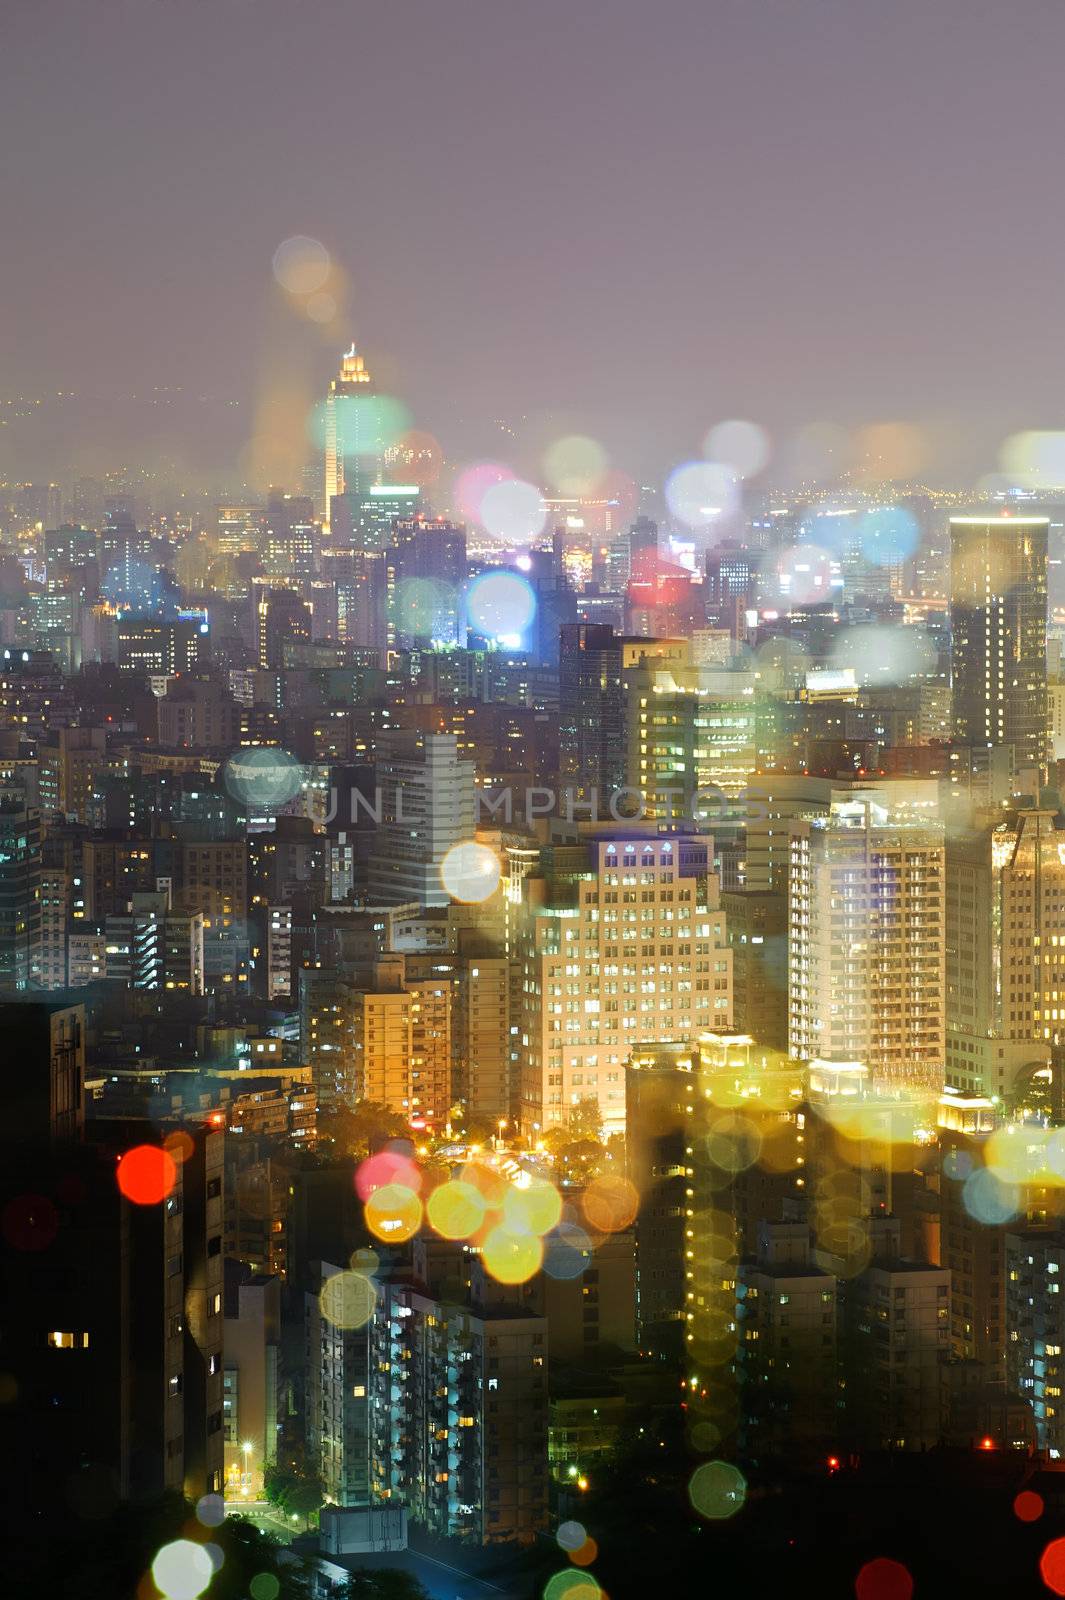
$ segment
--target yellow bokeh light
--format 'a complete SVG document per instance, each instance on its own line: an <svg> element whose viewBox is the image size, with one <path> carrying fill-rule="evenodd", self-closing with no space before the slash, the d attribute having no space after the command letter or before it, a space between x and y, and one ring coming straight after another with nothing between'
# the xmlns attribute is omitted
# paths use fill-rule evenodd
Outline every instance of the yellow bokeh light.
<svg viewBox="0 0 1065 1600"><path fill-rule="evenodd" d="M342 1329L352 1329L365 1326L373 1315L377 1296L375 1284L366 1273L354 1271L341 1271L330 1276L323 1285L319 1298L322 1316L335 1327Z"/></svg>
<svg viewBox="0 0 1065 1600"><path fill-rule="evenodd" d="M478 1231L484 1219L486 1208L484 1196L473 1184L458 1179L446 1182L433 1190L426 1203L426 1216L431 1226L441 1237L452 1240L466 1240Z"/></svg>
<svg viewBox="0 0 1065 1600"><path fill-rule="evenodd" d="M526 1188L511 1186L503 1199L504 1226L513 1233L543 1236L559 1223L562 1212L562 1199L556 1188L546 1181L536 1180Z"/></svg>
<svg viewBox="0 0 1065 1600"><path fill-rule="evenodd" d="M422 1220L422 1204L419 1197L412 1189L397 1183L389 1183L373 1191L366 1200L364 1211L366 1225L375 1236L387 1244L405 1242L417 1232Z"/></svg>
<svg viewBox="0 0 1065 1600"><path fill-rule="evenodd" d="M498 1226L488 1234L483 1246L483 1260L485 1268L496 1281L505 1284L517 1284L527 1282L541 1267L543 1255L542 1241L534 1234L512 1232L508 1227Z"/></svg>

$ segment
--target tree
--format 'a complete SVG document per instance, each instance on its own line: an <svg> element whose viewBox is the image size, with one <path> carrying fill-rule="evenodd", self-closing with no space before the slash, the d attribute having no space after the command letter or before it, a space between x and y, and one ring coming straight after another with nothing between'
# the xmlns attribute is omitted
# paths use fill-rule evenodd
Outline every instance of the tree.
<svg viewBox="0 0 1065 1600"><path fill-rule="evenodd" d="M411 1131L406 1119L386 1104L367 1100L358 1102L354 1107L340 1106L320 1116L319 1123L321 1136L332 1140L338 1151L361 1161L393 1139L410 1139Z"/></svg>
<svg viewBox="0 0 1065 1600"><path fill-rule="evenodd" d="M301 1516L305 1523L324 1504L324 1485L319 1475L294 1463L268 1463L264 1470L264 1493L267 1501L276 1506L286 1517Z"/></svg>
<svg viewBox="0 0 1065 1600"><path fill-rule="evenodd" d="M584 1096L570 1108L568 1123L571 1136L575 1139L589 1139L601 1142L603 1125L599 1102L597 1096Z"/></svg>

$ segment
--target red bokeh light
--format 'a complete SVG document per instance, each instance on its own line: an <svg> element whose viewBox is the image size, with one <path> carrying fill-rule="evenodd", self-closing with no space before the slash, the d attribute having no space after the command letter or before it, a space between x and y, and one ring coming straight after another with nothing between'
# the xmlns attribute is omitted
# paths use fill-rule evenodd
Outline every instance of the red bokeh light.
<svg viewBox="0 0 1065 1600"><path fill-rule="evenodd" d="M1050 1542L1045 1548L1040 1560L1040 1573L1046 1586L1058 1595L1065 1595L1065 1538L1059 1538Z"/></svg>
<svg viewBox="0 0 1065 1600"><path fill-rule="evenodd" d="M55 1239L59 1225L59 1214L53 1202L43 1195L24 1194L14 1198L5 1205L2 1215L2 1231L4 1239L12 1248L24 1251L39 1251L47 1248Z"/></svg>
<svg viewBox="0 0 1065 1600"><path fill-rule="evenodd" d="M394 1149L387 1148L376 1153L359 1164L355 1176L355 1188L360 1199L364 1201L376 1190L390 1184L397 1184L417 1192L421 1190L422 1176L419 1168L409 1155Z"/></svg>
<svg viewBox="0 0 1065 1600"><path fill-rule="evenodd" d="M169 1151L159 1146L151 1145L140 1145L129 1150L121 1157L116 1174L119 1188L125 1198L138 1205L149 1205L161 1203L172 1191L176 1183L177 1166Z"/></svg>
<svg viewBox="0 0 1065 1600"><path fill-rule="evenodd" d="M911 1600L914 1587L912 1576L903 1564L891 1558L881 1557L866 1563L858 1573L855 1583L856 1600Z"/></svg>
<svg viewBox="0 0 1065 1600"><path fill-rule="evenodd" d="M1043 1498L1036 1492L1029 1490L1021 1490L1014 1499L1013 1506L1015 1515L1023 1522L1034 1522L1042 1515L1044 1508Z"/></svg>

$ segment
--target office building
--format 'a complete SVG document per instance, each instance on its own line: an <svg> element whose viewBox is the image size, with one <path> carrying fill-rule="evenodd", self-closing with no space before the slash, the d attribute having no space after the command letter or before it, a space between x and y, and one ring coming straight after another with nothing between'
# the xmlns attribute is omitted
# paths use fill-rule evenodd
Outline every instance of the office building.
<svg viewBox="0 0 1065 1600"><path fill-rule="evenodd" d="M362 358L352 346L342 357L340 371L330 382L325 404L325 456L324 511L327 522L331 515L333 498L339 495L350 494L360 503L365 490L378 476L377 468L380 449L374 409L365 403L374 393L373 382Z"/></svg>
<svg viewBox="0 0 1065 1600"><path fill-rule="evenodd" d="M441 881L440 868L451 847L473 839L476 821L475 764L460 758L456 734L424 734L419 732L389 731L379 737L377 771L381 802L381 821L369 870L370 901L384 906L416 902L425 907L447 906L451 898Z"/></svg>
<svg viewBox="0 0 1065 1600"><path fill-rule="evenodd" d="M1037 1073L1044 1070L1065 1032L1065 835L1052 812L1036 808L1018 811L995 827L950 837L946 851L946 1046L947 1082L968 1093L998 1096L1011 1103Z"/></svg>
<svg viewBox="0 0 1065 1600"><path fill-rule="evenodd" d="M521 963L521 1122L527 1135L564 1123L583 1099L595 1099L607 1132L621 1131L625 1122L625 1065L635 1047L659 1039L689 1040L705 1030L727 1030L731 1019L731 953L727 947L716 876L711 871L700 879L683 875L679 859L686 841L619 833L610 838L591 837L576 850L572 870L547 877L532 872L523 880L517 956Z"/></svg>
<svg viewBox="0 0 1065 1600"><path fill-rule="evenodd" d="M835 805L828 816L803 824L792 838L789 890L789 1052L797 1061L863 1062L876 1085L942 1087L944 1061L944 834L940 824L894 822L871 800Z"/></svg>
<svg viewBox="0 0 1065 1600"><path fill-rule="evenodd" d="M954 740L963 745L1012 746L1017 772L1032 775L1026 782L1045 781L1048 738L1047 693L1047 574L1049 520L1005 515L998 517L959 517L951 519L951 662Z"/></svg>

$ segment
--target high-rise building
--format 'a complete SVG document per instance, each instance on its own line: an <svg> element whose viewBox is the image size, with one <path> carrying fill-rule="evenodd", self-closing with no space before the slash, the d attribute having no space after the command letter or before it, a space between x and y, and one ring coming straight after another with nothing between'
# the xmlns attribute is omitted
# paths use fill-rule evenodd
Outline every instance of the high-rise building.
<svg viewBox="0 0 1065 1600"><path fill-rule="evenodd" d="M328 522L334 496L350 493L360 502L364 491L377 476L376 466L380 448L372 406L365 404L374 395L374 387L363 358L353 346L342 357L340 371L330 382L325 405L326 449L325 454L324 513Z"/></svg>
<svg viewBox="0 0 1065 1600"><path fill-rule="evenodd" d="M1017 771L1045 776L1047 761L1047 573L1049 520L1003 516L951 518L951 657L954 739L962 745L1013 746Z"/></svg>
<svg viewBox="0 0 1065 1600"><path fill-rule="evenodd" d="M634 1048L653 1040L689 1040L703 1031L728 1028L731 1017L731 954L726 945L716 877L711 871L701 879L684 876L678 863L683 841L620 833L586 840L574 870L545 877L530 873L523 881L519 947L522 975L521 1124L528 1135L565 1123L581 1100L596 1100L605 1129L620 1132L625 1123L625 1066Z"/></svg>
<svg viewBox="0 0 1065 1600"><path fill-rule="evenodd" d="M829 816L803 824L792 838L789 890L789 1052L795 1059L864 1063L876 1085L942 1086L944 1056L944 839L941 824L893 822L873 800L858 799L834 806Z"/></svg>
<svg viewBox="0 0 1065 1600"><path fill-rule="evenodd" d="M439 1130L445 1126L452 1102L451 984L442 977L411 978L406 974L403 955L383 957L374 970L372 986L354 990L351 999L353 1067L357 1097L385 1105L407 1118L415 1127Z"/></svg>
<svg viewBox="0 0 1065 1600"><path fill-rule="evenodd" d="M1050 1062L1051 1052L1065 1037L1065 833L1050 810L1022 810L992 829L949 838L946 849L946 1058L948 1083L966 1091L1009 1099Z"/></svg>
<svg viewBox="0 0 1065 1600"><path fill-rule="evenodd" d="M467 577L466 526L441 519L417 518L394 522L386 558L386 579L390 642L401 648L462 645L465 641L465 592Z"/></svg>
<svg viewBox="0 0 1065 1600"><path fill-rule="evenodd" d="M41 830L38 811L26 807L22 792L0 790L0 992L5 994L22 993L36 983L40 929Z"/></svg>
<svg viewBox="0 0 1065 1600"><path fill-rule="evenodd" d="M259 666L263 668L276 668L283 665L283 648L286 640L310 641L312 636L310 608L295 591L287 589L271 589L259 599L257 610Z"/></svg>
<svg viewBox="0 0 1065 1600"><path fill-rule="evenodd" d="M872 1258L867 1268L847 1283L844 1304L845 1358L849 1367L847 1394L847 1429L852 1440L865 1446L909 1450L934 1448L942 1440L948 1411L947 1364L950 1354L950 1270L901 1258L897 1220L886 1218L871 1221Z"/></svg>
<svg viewBox="0 0 1065 1600"><path fill-rule="evenodd" d="M560 775L563 788L586 800L595 790L600 809L605 815L612 797L626 787L628 767L626 737L630 678L657 665L684 667L689 661L689 645L686 639L635 639L616 634L610 625L575 623L562 626L559 675Z"/></svg>
<svg viewBox="0 0 1065 1600"><path fill-rule="evenodd" d="M473 839L476 819L475 764L459 758L457 735L396 731L383 734L378 743L378 785L380 790L382 818L376 849L370 863L370 896L377 904L390 905L414 902L426 907L448 905L451 897L441 881L440 870L445 855L455 845Z"/></svg>
<svg viewBox="0 0 1065 1600"><path fill-rule="evenodd" d="M832 1448L839 1440L843 1394L838 1354L838 1280L813 1255L810 1227L805 1222L765 1220L760 1223L756 1255L740 1262L737 1278L738 1353L744 1438L748 1448L786 1452Z"/></svg>

